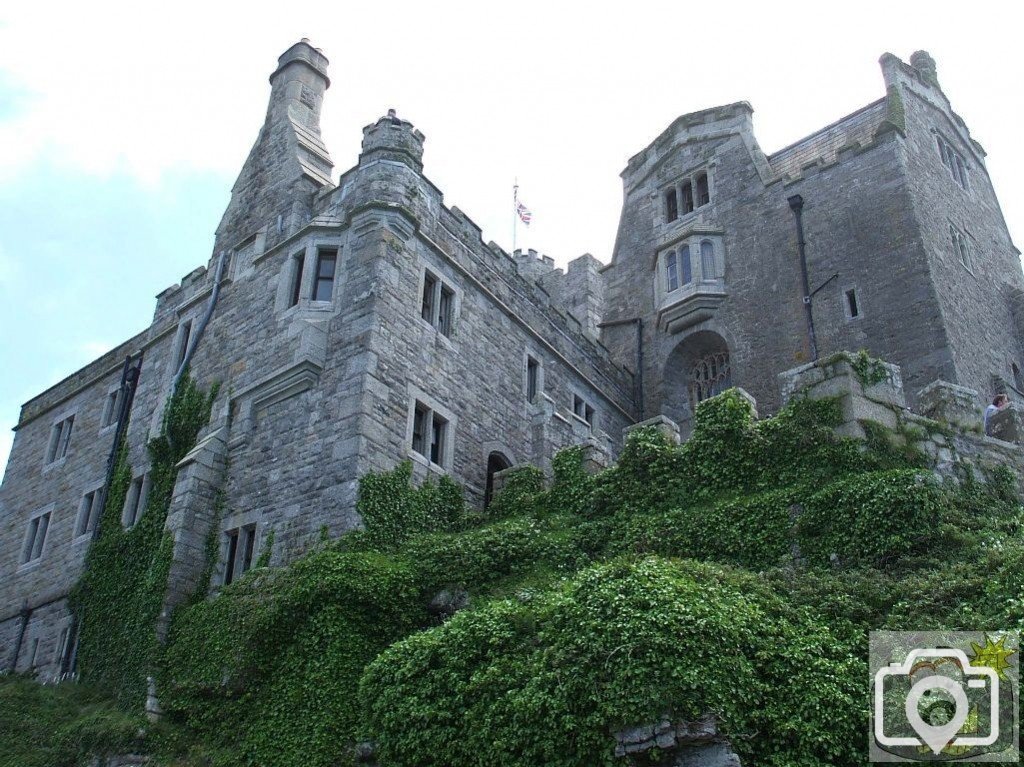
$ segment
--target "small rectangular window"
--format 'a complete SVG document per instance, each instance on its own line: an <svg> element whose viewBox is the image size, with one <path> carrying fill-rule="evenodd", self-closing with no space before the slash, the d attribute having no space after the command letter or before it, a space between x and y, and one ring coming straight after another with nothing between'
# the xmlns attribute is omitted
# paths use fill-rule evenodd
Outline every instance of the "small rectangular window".
<svg viewBox="0 0 1024 767"><path fill-rule="evenodd" d="M133 479L127 495L122 516L122 523L125 528L131 528L136 524L145 510L150 482L149 474L145 474Z"/></svg>
<svg viewBox="0 0 1024 767"><path fill-rule="evenodd" d="M414 451L425 457L428 455L427 450L426 436L428 428L429 414L429 409L418 402L415 407L414 417L412 447Z"/></svg>
<svg viewBox="0 0 1024 767"><path fill-rule="evenodd" d="M666 286L667 292L673 292L679 288L679 284L678 263L675 251L670 251L666 257Z"/></svg>
<svg viewBox="0 0 1024 767"><path fill-rule="evenodd" d="M185 359L185 356L188 352L188 342L191 338L191 319L187 319L181 326L181 331L178 340L178 350L175 356L174 370L175 374Z"/></svg>
<svg viewBox="0 0 1024 767"><path fill-rule="evenodd" d="M538 361L532 357L527 357L527 399L530 403L534 402L538 393L540 365Z"/></svg>
<svg viewBox="0 0 1024 767"><path fill-rule="evenodd" d="M234 564L237 556L238 546L239 531L236 529L226 533L228 540L228 551L224 576L224 585L228 585L234 580Z"/></svg>
<svg viewBox="0 0 1024 767"><path fill-rule="evenodd" d="M256 528L255 523L226 531L227 545L227 554L223 579L224 585L228 585L239 578L252 567L255 549Z"/></svg>
<svg viewBox="0 0 1024 767"><path fill-rule="evenodd" d="M684 215L693 212L694 208L694 200L692 183L688 181L682 185L682 211Z"/></svg>
<svg viewBox="0 0 1024 767"><path fill-rule="evenodd" d="M105 428L112 425L117 422L119 414L120 404L120 388L108 394L104 402L104 407L101 422L101 428Z"/></svg>
<svg viewBox="0 0 1024 767"><path fill-rule="evenodd" d="M313 296L313 301L330 301L332 297L335 278L337 255L337 249L320 249L317 253L316 282L314 287Z"/></svg>
<svg viewBox="0 0 1024 767"><path fill-rule="evenodd" d="M435 464L443 466L446 462L446 458L449 426L449 421L426 405L416 400L414 407L413 418L412 445L413 451Z"/></svg>
<svg viewBox="0 0 1024 767"><path fill-rule="evenodd" d="M448 421L435 412L432 415L431 434L430 457L431 462L440 465L444 462Z"/></svg>
<svg viewBox="0 0 1024 767"><path fill-rule="evenodd" d="M708 177L706 173L699 174L696 179L697 195L697 205L698 207L706 205L710 202L709 185Z"/></svg>
<svg viewBox="0 0 1024 767"><path fill-rule="evenodd" d="M68 455L72 430L74 422L74 416L72 415L55 424L51 427L51 431L47 449L47 464L64 458Z"/></svg>
<svg viewBox="0 0 1024 767"><path fill-rule="evenodd" d="M674 188L665 192L666 210L666 220L669 222L676 220L678 217L678 200L676 191Z"/></svg>
<svg viewBox="0 0 1024 767"><path fill-rule="evenodd" d="M304 254L300 253L293 256L291 294L289 307L298 305L301 295L303 273L304 261Z"/></svg>
<svg viewBox="0 0 1024 767"><path fill-rule="evenodd" d="M102 505L102 489L96 489L85 494L82 499L76 520L75 529L75 538L80 537L94 530Z"/></svg>
<svg viewBox="0 0 1024 767"><path fill-rule="evenodd" d="M970 271L972 270L971 258L969 242L967 236L961 231L951 224L950 227L950 234L954 254L958 257L964 267Z"/></svg>
<svg viewBox="0 0 1024 767"><path fill-rule="evenodd" d="M434 315L435 295L437 284L436 278L430 273L426 272L424 278L421 311L421 317L428 322L434 324Z"/></svg>
<svg viewBox="0 0 1024 767"><path fill-rule="evenodd" d="M23 545L21 560L22 564L41 558L50 521L51 512L45 512L34 517L30 520Z"/></svg>
<svg viewBox="0 0 1024 767"><path fill-rule="evenodd" d="M855 289L850 289L844 292L847 304L847 309L848 317L852 319L859 317L859 308Z"/></svg>
<svg viewBox="0 0 1024 767"><path fill-rule="evenodd" d="M591 426L593 426L595 412L593 407L588 403L579 395L574 395L573 402L573 411L576 416L585 421Z"/></svg>
<svg viewBox="0 0 1024 767"><path fill-rule="evenodd" d="M440 295L437 330L447 337L451 336L451 331L453 322L454 302L454 292L446 286L442 285Z"/></svg>

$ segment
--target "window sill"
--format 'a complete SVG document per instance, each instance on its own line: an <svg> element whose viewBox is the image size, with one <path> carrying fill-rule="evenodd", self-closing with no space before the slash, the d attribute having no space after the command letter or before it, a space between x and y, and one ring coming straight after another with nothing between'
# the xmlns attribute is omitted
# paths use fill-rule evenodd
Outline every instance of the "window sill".
<svg viewBox="0 0 1024 767"><path fill-rule="evenodd" d="M727 295L723 279L693 282L667 294L662 297L658 314L659 325L670 333L676 333L713 317L719 306Z"/></svg>
<svg viewBox="0 0 1024 767"><path fill-rule="evenodd" d="M69 453L63 457L43 465L42 472L44 474L63 466L67 461L71 454Z"/></svg>
<svg viewBox="0 0 1024 767"><path fill-rule="evenodd" d="M117 427L119 421L115 421L111 423L100 427L98 434L102 436L103 435L110 433Z"/></svg>
<svg viewBox="0 0 1024 767"><path fill-rule="evenodd" d="M420 316L416 319L423 329L431 331L434 335L436 340L447 346L449 350L454 351L456 350L455 344L451 337L444 334L436 327Z"/></svg>
<svg viewBox="0 0 1024 767"><path fill-rule="evenodd" d="M21 564L17 567L16 573L20 575L29 572L38 568L41 564L43 558L42 554L37 558Z"/></svg>
<svg viewBox="0 0 1024 767"><path fill-rule="evenodd" d="M415 462L426 468L433 473L444 475L448 475L449 471L445 466L435 463L415 450L410 449L408 452L408 457Z"/></svg>
<svg viewBox="0 0 1024 767"><path fill-rule="evenodd" d="M92 532L91 530L73 538L71 542L71 547L78 547L88 543L92 538Z"/></svg>

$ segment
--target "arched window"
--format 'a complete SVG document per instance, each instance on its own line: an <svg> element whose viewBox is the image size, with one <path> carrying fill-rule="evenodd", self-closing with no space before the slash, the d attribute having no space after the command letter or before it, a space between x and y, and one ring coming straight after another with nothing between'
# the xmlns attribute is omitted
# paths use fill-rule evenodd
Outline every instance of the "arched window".
<svg viewBox="0 0 1024 767"><path fill-rule="evenodd" d="M693 211L694 209L694 203L693 188L691 182L687 181L682 186L682 212L684 215Z"/></svg>
<svg viewBox="0 0 1024 767"><path fill-rule="evenodd" d="M666 287L667 292L676 291L679 287L679 277L676 251L670 251L666 254L665 261Z"/></svg>
<svg viewBox="0 0 1024 767"><path fill-rule="evenodd" d="M699 207L708 204L710 201L708 177L706 173L702 173L696 177L697 197L697 206Z"/></svg>
<svg viewBox="0 0 1024 767"><path fill-rule="evenodd" d="M684 245L679 252L679 257L681 273L681 284L686 285L692 283L692 266L689 246Z"/></svg>
<svg viewBox="0 0 1024 767"><path fill-rule="evenodd" d="M722 392L731 387L731 373L728 350L722 350L709 353L699 358L694 365L690 373L690 389L691 405L695 409L698 403Z"/></svg>
<svg viewBox="0 0 1024 767"><path fill-rule="evenodd" d="M701 276L703 280L712 280L718 277L713 244L707 240L703 240L700 245L701 259Z"/></svg>
<svg viewBox="0 0 1024 767"><path fill-rule="evenodd" d="M499 472L511 467L511 461L503 454L499 452L492 452L488 457L484 504L485 508L489 507L493 499L494 491L494 475Z"/></svg>
<svg viewBox="0 0 1024 767"><path fill-rule="evenodd" d="M1024 393L1024 378L1018 365L1014 361L1011 365L1012 372L1014 380L1014 385L1017 390Z"/></svg>

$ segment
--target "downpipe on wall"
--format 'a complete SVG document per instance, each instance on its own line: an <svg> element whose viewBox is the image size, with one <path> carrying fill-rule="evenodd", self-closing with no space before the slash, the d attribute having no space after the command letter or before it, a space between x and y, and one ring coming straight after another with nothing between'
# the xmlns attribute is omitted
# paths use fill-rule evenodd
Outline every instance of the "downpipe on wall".
<svg viewBox="0 0 1024 767"><path fill-rule="evenodd" d="M788 198L789 205L794 214L797 228L798 240L798 248L801 270L804 306L807 326L807 335L810 357L812 362L818 360L818 352L814 324L812 304L813 295L810 289L808 269L806 254L806 245L802 214L804 202L802 195L796 194Z"/></svg>

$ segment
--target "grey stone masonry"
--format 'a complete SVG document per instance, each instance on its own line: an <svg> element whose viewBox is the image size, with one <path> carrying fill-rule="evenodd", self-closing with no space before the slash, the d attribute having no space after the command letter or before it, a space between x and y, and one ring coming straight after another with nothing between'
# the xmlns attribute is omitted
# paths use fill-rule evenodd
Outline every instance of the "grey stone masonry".
<svg viewBox="0 0 1024 767"><path fill-rule="evenodd" d="M221 383L210 423L196 447L181 464L166 522L175 550L159 630L164 631L171 610L199 586L211 533L218 544L211 585L214 590L262 559L277 567L305 553L324 533L334 537L363 525L355 506L359 477L411 460L416 481L446 473L463 485L470 505L482 505L492 455L508 465L529 462L548 469L555 450L582 443L595 465L606 465L617 452L622 428L636 420L633 376L596 340L597 266L586 258L569 271L581 287L578 301L550 295L539 282L521 275L514 257L481 239L479 228L459 209L446 207L441 193L423 174L423 134L392 111L366 127L358 163L333 183L330 157L320 138L319 112L328 83L325 56L305 40L284 52L272 76L266 121L232 191L208 267L227 257L215 311L201 339L197 329L211 302L215 269L201 266L158 294L151 326L24 405L0 495L0 656L7 667L55 678L70 645L67 595L81 573L91 534L81 528L87 496L102 488L116 427L108 422L108 400L116 392L125 356L142 354L141 374L126 433L132 476L145 486L148 439L159 433L170 384L187 348L192 347L191 373L204 388ZM232 558L231 536L244 536L252 556ZM123 510L112 509L105 523L118 524Z"/></svg>
<svg viewBox="0 0 1024 767"><path fill-rule="evenodd" d="M330 81L325 54L304 39L283 52L272 71L266 118L234 185L207 261L158 294L150 327L24 404L0 494L0 655L11 668L53 678L72 643L66 597L83 570L97 494L101 494L117 425L109 419L125 357L141 354L141 374L125 435L133 480L146 488L149 440L159 432L171 382L187 352L199 385L221 384L209 426L180 470L166 524L176 546L163 618L199 584L210 536L217 540L213 590L260 561L276 567L294 560L322 538L361 527L356 501L360 476L411 461L416 482L447 474L463 485L468 503L482 507L498 467L531 464L550 474L552 456L561 448L583 444L591 471L610 464L620 451L624 430L648 419L674 439L688 437L699 401L736 386L768 416L796 392L842 398L846 433L863 438L866 420L931 435L923 446L941 472L960 460L1019 467L1020 446L972 432L973 410L999 390L1024 403L1024 278L984 164L984 153L940 88L935 61L920 51L907 64L887 53L881 61L885 90L880 99L769 156L754 139L751 105L741 102L680 116L628 163L622 174L625 198L610 264L584 253L562 269L535 251L507 253L494 243L424 175L425 135L393 108L364 128L357 162L336 179L319 120ZM999 419L1001 437L1020 434L1013 409ZM910 400L943 423L906 411L903 382ZM847 350L862 349L893 364L866 362ZM810 344L808 308L817 343L817 360ZM204 333L198 331L216 296L218 300ZM111 509L106 521L115 525L123 510ZM248 555L233 555L242 536Z"/></svg>
<svg viewBox="0 0 1024 767"><path fill-rule="evenodd" d="M885 89L880 99L770 156L761 151L753 132L752 107L741 102L681 116L627 164L623 173L624 199L613 259L604 269L603 341L624 366L643 358L643 413L668 415L688 435L697 401L729 384L744 386L770 415L780 405L775 376L811 359L805 300L809 301L819 359L845 349L862 350L900 366L910 397L937 378L978 391L982 401L991 398L999 380L1023 390L1024 276L985 167L984 153L939 86L934 59L920 51L909 66L889 53L880 59ZM803 286L798 228L789 199L800 196L808 287ZM639 341L628 319L640 319L643 331Z"/></svg>

